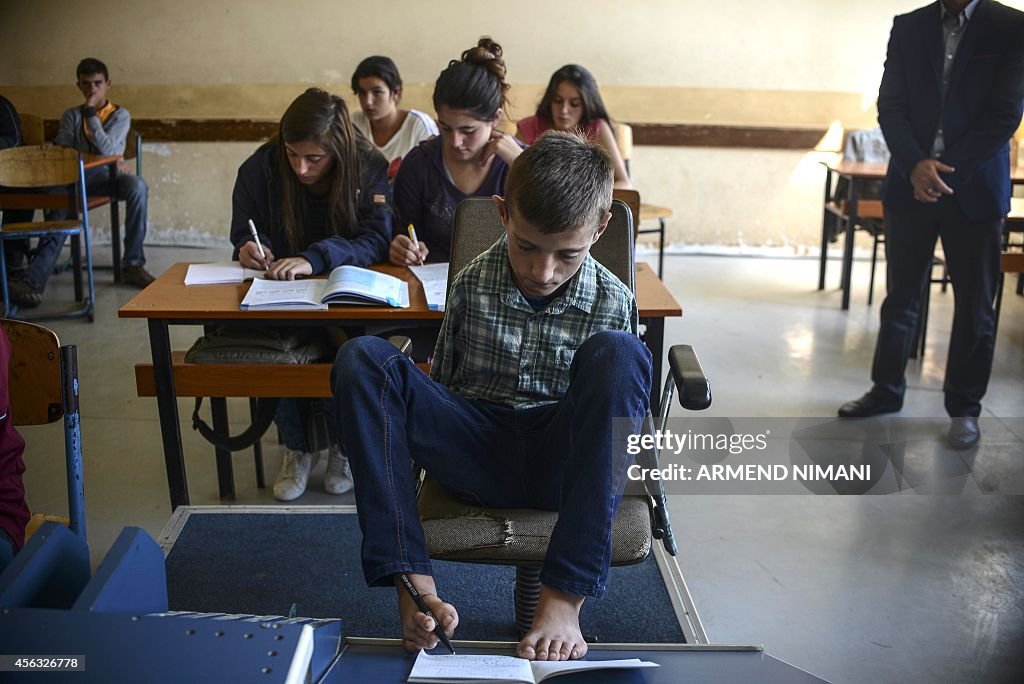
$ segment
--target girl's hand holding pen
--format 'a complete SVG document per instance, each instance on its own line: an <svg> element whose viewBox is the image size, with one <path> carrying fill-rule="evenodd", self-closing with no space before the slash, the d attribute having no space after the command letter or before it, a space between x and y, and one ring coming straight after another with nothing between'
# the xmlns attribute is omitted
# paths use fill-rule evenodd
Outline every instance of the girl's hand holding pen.
<svg viewBox="0 0 1024 684"><path fill-rule="evenodd" d="M389 260L392 264L400 266L406 266L418 264L421 260L425 261L429 251L425 242L418 241L419 249L417 253L412 241L408 236L399 234L395 236L392 241L389 250Z"/></svg>
<svg viewBox="0 0 1024 684"><path fill-rule="evenodd" d="M274 256L269 247L264 246L263 250L267 258L261 257L259 249L254 241L248 241L241 246L239 250L239 262L243 267L255 269L266 270L274 261Z"/></svg>

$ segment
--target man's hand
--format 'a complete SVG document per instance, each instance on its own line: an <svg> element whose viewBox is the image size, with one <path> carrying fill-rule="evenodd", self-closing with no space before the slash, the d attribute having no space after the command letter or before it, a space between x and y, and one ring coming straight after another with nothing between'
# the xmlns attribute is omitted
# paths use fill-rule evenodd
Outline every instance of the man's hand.
<svg viewBox="0 0 1024 684"><path fill-rule="evenodd" d="M97 110L102 108L106 102L106 96L105 92L97 91L85 97L84 107L88 108L92 108Z"/></svg>
<svg viewBox="0 0 1024 684"><path fill-rule="evenodd" d="M275 262L266 272L266 277L270 279L279 280L294 280L298 277L312 275L312 264L304 258L300 257L288 257Z"/></svg>
<svg viewBox="0 0 1024 684"><path fill-rule="evenodd" d="M389 250L389 260L393 265L404 266L418 264L421 259L425 261L429 250L425 242L421 240L418 241L419 247L419 253L415 249L412 240L408 237L404 235L397 235L392 241Z"/></svg>
<svg viewBox="0 0 1024 684"><path fill-rule="evenodd" d="M260 255L259 250L254 241L249 241L242 245L239 250L239 263L244 267L254 269L266 270L275 259L269 247L264 246L264 251L266 255L265 261Z"/></svg>
<svg viewBox="0 0 1024 684"><path fill-rule="evenodd" d="M917 163L911 172L910 180L914 190L914 197L917 201L925 203L936 203L942 194L953 194L953 189L948 186L940 176L940 173L953 173L955 169L935 159L924 159Z"/></svg>

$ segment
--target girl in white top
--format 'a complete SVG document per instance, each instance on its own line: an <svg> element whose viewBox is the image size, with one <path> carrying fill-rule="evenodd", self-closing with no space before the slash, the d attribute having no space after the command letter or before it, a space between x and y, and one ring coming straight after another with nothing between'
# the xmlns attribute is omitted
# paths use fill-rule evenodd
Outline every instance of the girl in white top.
<svg viewBox="0 0 1024 684"><path fill-rule="evenodd" d="M402 157L422 141L439 134L433 118L417 110L405 110L398 107L402 90L402 81L394 61L385 56L371 56L359 63L351 78L352 91L358 97L361 110L352 114L352 124L389 160L388 178L393 181Z"/></svg>

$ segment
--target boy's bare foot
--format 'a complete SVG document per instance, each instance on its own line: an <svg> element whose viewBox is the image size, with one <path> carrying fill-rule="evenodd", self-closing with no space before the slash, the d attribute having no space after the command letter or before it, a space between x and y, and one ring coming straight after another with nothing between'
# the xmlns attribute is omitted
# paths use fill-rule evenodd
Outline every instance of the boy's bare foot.
<svg viewBox="0 0 1024 684"><path fill-rule="evenodd" d="M531 660L543 660L556 661L582 658L587 652L588 648L582 636L579 624L579 612L583 602L583 597L566 594L542 584L540 591L539 600L531 628L517 646L517 656Z"/></svg>
<svg viewBox="0 0 1024 684"><path fill-rule="evenodd" d="M434 619L419 611L414 601L401 582L399 576L395 574L394 579L396 587L403 634L403 644L407 651L415 652L421 649L431 649L437 646L439 639L433 631L435 626ZM458 615L453 605L444 602L437 596L435 583L430 575L407 573L409 579L420 594L423 601L443 627L447 636L451 638L458 623Z"/></svg>

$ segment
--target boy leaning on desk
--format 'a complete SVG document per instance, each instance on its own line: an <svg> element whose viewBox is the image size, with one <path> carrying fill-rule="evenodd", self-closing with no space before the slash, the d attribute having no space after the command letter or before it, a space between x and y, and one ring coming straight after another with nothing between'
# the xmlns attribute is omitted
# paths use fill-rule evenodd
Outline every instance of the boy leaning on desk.
<svg viewBox="0 0 1024 684"><path fill-rule="evenodd" d="M603 596L608 576L611 526L619 500L614 489L628 464L625 453L613 447L612 420L618 417L632 417L637 430L648 407L652 369L650 353L632 332L638 311L631 291L588 254L609 223L613 167L603 149L573 134L550 132L524 151L512 165L503 198L494 197L507 234L463 269L453 282L429 377L383 339L365 336L348 341L339 351L331 373L340 436L353 470L358 515L363 535L362 564L369 586L396 586L405 646L410 650L437 646L434 620L419 611L398 580L405 572L449 637L460 622L455 607L439 598L417 509L411 459L453 493L471 503L497 507L531 507L560 511L541 573L542 591L532 627L518 645L518 655L533 660L579 659L588 651L579 628L579 610L585 598Z"/></svg>

